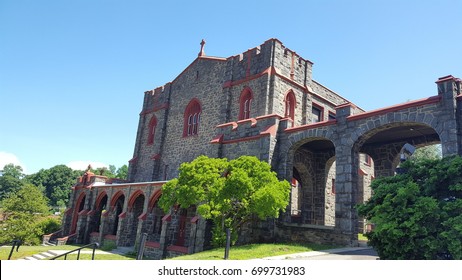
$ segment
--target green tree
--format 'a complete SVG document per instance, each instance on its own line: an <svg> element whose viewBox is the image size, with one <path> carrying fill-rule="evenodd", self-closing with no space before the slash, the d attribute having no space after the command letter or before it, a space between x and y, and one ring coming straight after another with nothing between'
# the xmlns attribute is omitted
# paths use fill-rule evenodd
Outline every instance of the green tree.
<svg viewBox="0 0 462 280"><path fill-rule="evenodd" d="M431 145L418 148L416 150L410 159L420 161L429 159L434 160L441 159L442 157L441 145L439 144L435 144L437 145Z"/></svg>
<svg viewBox="0 0 462 280"><path fill-rule="evenodd" d="M407 173L391 177L378 178L372 183L373 195L369 201L358 208L360 214L364 216L375 225L374 231L366 234L369 239L369 243L376 249L381 259L438 259L445 258L462 259L462 158L457 156L440 159L424 159L416 161L411 160L403 163Z"/></svg>
<svg viewBox="0 0 462 280"><path fill-rule="evenodd" d="M128 177L128 166L126 165L124 165L117 169L117 170L115 174L116 174L116 178L123 179L125 179L125 181Z"/></svg>
<svg viewBox="0 0 462 280"><path fill-rule="evenodd" d="M15 165L12 163L5 165L2 171L2 176L10 176L17 179L22 179L24 176L22 167L18 165Z"/></svg>
<svg viewBox="0 0 462 280"><path fill-rule="evenodd" d="M0 176L0 201L4 198L10 193L14 192L18 190L22 187L23 184L21 180L17 178L10 176L6 175L2 175L4 176Z"/></svg>
<svg viewBox="0 0 462 280"><path fill-rule="evenodd" d="M6 243L16 239L22 240L24 244L35 245L40 243L40 239L43 234L44 224L37 224L45 215L49 213L49 209L47 203L47 199L37 187L31 184L26 183L16 192L11 193L1 201L1 210L4 216L4 220L0 223L3 230L2 235L0 235L0 243Z"/></svg>
<svg viewBox="0 0 462 280"><path fill-rule="evenodd" d="M72 186L76 183L77 178L82 175L81 171L77 171L73 170L65 165L57 165L49 169L42 169L36 173L28 176L27 175L26 179L33 184L39 187L43 187L46 196L49 200L51 206L55 206L64 207L67 205Z"/></svg>
<svg viewBox="0 0 462 280"><path fill-rule="evenodd" d="M180 167L179 177L171 180L164 185L163 194L158 204L167 212L174 205L186 208L196 204L198 213L204 218L213 220L215 227L213 233L214 244L218 246L223 245L225 228L230 228L233 234L233 240L236 240L238 231L246 222L250 222L255 216L260 219L277 218L280 212L284 211L289 202L290 184L286 181L279 181L269 164L260 161L255 157L245 156L229 161L227 159L209 158L205 156L200 156L190 163L183 163Z"/></svg>

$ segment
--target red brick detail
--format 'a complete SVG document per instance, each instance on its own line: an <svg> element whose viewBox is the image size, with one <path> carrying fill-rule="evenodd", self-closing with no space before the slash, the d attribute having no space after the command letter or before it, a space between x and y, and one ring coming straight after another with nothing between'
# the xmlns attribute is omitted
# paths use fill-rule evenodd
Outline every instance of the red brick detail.
<svg viewBox="0 0 462 280"><path fill-rule="evenodd" d="M449 75L447 76L441 77L434 83L439 83L448 81L452 80L456 81L460 81L460 79L453 77L455 76Z"/></svg>
<svg viewBox="0 0 462 280"><path fill-rule="evenodd" d="M155 206L155 205L162 194L162 190L159 190L155 192L152 196L149 202L148 207L149 211L153 209Z"/></svg>
<svg viewBox="0 0 462 280"><path fill-rule="evenodd" d="M105 239L116 241L117 240L117 236L115 235L105 235L104 238Z"/></svg>
<svg viewBox="0 0 462 280"><path fill-rule="evenodd" d="M71 215L72 213L72 208L68 208L64 211L64 215Z"/></svg>
<svg viewBox="0 0 462 280"><path fill-rule="evenodd" d="M215 127L219 128L223 128L228 126L232 126L232 130L233 130L237 129L238 125L236 122L231 122L227 123L221 124Z"/></svg>
<svg viewBox="0 0 462 280"><path fill-rule="evenodd" d="M161 158L161 154L156 154L150 157L152 158L150 159L155 160L159 160Z"/></svg>
<svg viewBox="0 0 462 280"><path fill-rule="evenodd" d="M191 220L191 222L192 224L196 224L200 218L199 216L194 216Z"/></svg>
<svg viewBox="0 0 462 280"><path fill-rule="evenodd" d="M188 252L188 248L183 246L180 246L172 245L167 247L167 251L171 251L181 253L187 254Z"/></svg>
<svg viewBox="0 0 462 280"><path fill-rule="evenodd" d="M87 216L91 216L95 215L96 211L94 210L92 210L88 212L87 215Z"/></svg>
<svg viewBox="0 0 462 280"><path fill-rule="evenodd" d="M222 143L224 135L222 134L220 134L216 136L209 142L212 144L217 144Z"/></svg>
<svg viewBox="0 0 462 280"><path fill-rule="evenodd" d="M113 209L115 205L115 204L120 197L124 195L123 191L120 190L114 194L111 200L110 205L111 209Z"/></svg>
<svg viewBox="0 0 462 280"><path fill-rule="evenodd" d="M170 103L166 102L165 103L154 106L154 108L141 111L139 114L140 115L144 115L156 112L160 110L169 108L169 104Z"/></svg>
<svg viewBox="0 0 462 280"><path fill-rule="evenodd" d="M134 157L128 161L130 162L128 163L132 163L133 164L137 162L137 157L136 156Z"/></svg>
<svg viewBox="0 0 462 280"><path fill-rule="evenodd" d="M95 204L95 206L96 210L99 206L102 200L106 195L107 197L107 195L106 191L102 191L102 192L98 194Z"/></svg>
<svg viewBox="0 0 462 280"><path fill-rule="evenodd" d="M126 218L127 214L127 212L123 212L118 216L121 220L122 219Z"/></svg>
<svg viewBox="0 0 462 280"><path fill-rule="evenodd" d="M165 215L162 219L162 222L170 222L172 218L170 214L167 214L169 215Z"/></svg>
<svg viewBox="0 0 462 280"><path fill-rule="evenodd" d="M160 248L160 243L158 242L147 241L145 244L146 247L153 248Z"/></svg>
<svg viewBox="0 0 462 280"><path fill-rule="evenodd" d="M90 236L94 237L98 237L100 233L98 232L92 232L91 231Z"/></svg>
<svg viewBox="0 0 462 280"><path fill-rule="evenodd" d="M128 202L128 208L132 208L137 198L141 195L145 196L143 191L141 190L136 190L131 196Z"/></svg>
<svg viewBox="0 0 462 280"><path fill-rule="evenodd" d="M394 112L410 108L415 107L432 104L436 104L436 103L440 102L441 96L432 96L432 97L421 99L400 104L396 105L375 110L370 111L347 117L347 120L351 121L361 119L367 118L375 116L382 115L392 112Z"/></svg>
<svg viewBox="0 0 462 280"><path fill-rule="evenodd" d="M147 217L147 212L144 212L146 213L142 213L139 217L138 215L138 220L140 220L145 221Z"/></svg>
<svg viewBox="0 0 462 280"><path fill-rule="evenodd" d="M184 124L183 137L193 136L198 134L200 123L201 110L202 106L200 102L197 98L193 98L188 104L184 112Z"/></svg>
<svg viewBox="0 0 462 280"><path fill-rule="evenodd" d="M333 125L337 123L337 120L329 120L327 121L319 122L311 124L304 125L285 129L285 132L290 133L306 130L322 127L327 126Z"/></svg>
<svg viewBox="0 0 462 280"><path fill-rule="evenodd" d="M87 216L87 215L89 211L90 210L85 210L85 209L81 211L77 214L80 216Z"/></svg>
<svg viewBox="0 0 462 280"><path fill-rule="evenodd" d="M240 105L239 116L239 120L242 120L249 119L252 111L253 96L253 92L250 88L246 86L241 93L239 101Z"/></svg>
<svg viewBox="0 0 462 280"><path fill-rule="evenodd" d="M462 94L461 94L456 97L458 100L462 100Z"/></svg>
<svg viewBox="0 0 462 280"><path fill-rule="evenodd" d="M362 169L360 167L358 170L358 175L363 176L367 175L368 173Z"/></svg>
<svg viewBox="0 0 462 280"><path fill-rule="evenodd" d="M254 118L248 118L246 119L240 120L237 122L237 126L238 126L245 123L249 122L251 123L251 127L255 127L257 123L257 120Z"/></svg>
<svg viewBox="0 0 462 280"><path fill-rule="evenodd" d="M260 132L260 135L264 136L265 135L270 135L274 137L275 135L276 137L277 131L277 125L275 124L270 126L269 126L264 129L264 130Z"/></svg>

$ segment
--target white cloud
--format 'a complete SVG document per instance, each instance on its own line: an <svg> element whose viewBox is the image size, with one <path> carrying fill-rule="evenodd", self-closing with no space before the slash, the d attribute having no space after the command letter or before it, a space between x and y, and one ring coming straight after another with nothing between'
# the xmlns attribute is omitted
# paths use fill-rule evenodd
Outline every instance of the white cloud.
<svg viewBox="0 0 462 280"><path fill-rule="evenodd" d="M90 164L93 169L104 167L108 168L109 167L107 164L99 162L89 161L72 161L66 164L66 166L75 170L86 170L88 167Z"/></svg>
<svg viewBox="0 0 462 280"><path fill-rule="evenodd" d="M21 166L23 168L23 172L25 168L24 167L19 160L17 156L11 153L0 151L0 170L2 170L3 169L5 165L12 163L12 164Z"/></svg>

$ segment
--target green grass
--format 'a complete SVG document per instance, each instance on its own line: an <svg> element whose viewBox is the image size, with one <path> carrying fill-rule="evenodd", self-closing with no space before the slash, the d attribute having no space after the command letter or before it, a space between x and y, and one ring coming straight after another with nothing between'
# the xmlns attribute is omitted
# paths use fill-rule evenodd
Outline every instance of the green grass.
<svg viewBox="0 0 462 280"><path fill-rule="evenodd" d="M13 252L11 259L12 260L20 259L26 257L50 250L63 250L70 251L80 247L80 245L63 245L61 246L20 246L18 252L16 252L16 248ZM116 254L98 254L98 252L105 252L100 250L96 250L95 260L133 260L134 258L130 256L124 256ZM11 246L6 247L0 247L0 260L7 260L11 250ZM86 253L80 253L80 260L91 260L91 254ZM71 254L66 258L70 260L75 260L78 254ZM91 252L93 249L82 249L82 252L84 251ZM63 257L59 259L64 259Z"/></svg>
<svg viewBox="0 0 462 280"><path fill-rule="evenodd" d="M368 241L368 239L365 235L360 233L359 235L358 233L358 240L363 241Z"/></svg>
<svg viewBox="0 0 462 280"><path fill-rule="evenodd" d="M297 244L249 244L251 245L235 246L231 247L229 255L229 260L244 260L261 258L265 257L283 255L303 252L323 250L334 248L333 246L309 244L305 245ZM194 254L172 258L171 260L222 260L224 257L224 248L218 248Z"/></svg>

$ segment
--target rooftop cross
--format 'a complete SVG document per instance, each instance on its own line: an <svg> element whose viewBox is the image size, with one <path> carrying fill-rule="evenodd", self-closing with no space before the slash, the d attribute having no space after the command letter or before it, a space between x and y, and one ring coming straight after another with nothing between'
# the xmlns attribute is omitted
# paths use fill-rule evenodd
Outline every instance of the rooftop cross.
<svg viewBox="0 0 462 280"><path fill-rule="evenodd" d="M200 51L198 55L199 57L201 56L205 56L204 47L204 46L206 42L203 38L200 44L201 46L201 47Z"/></svg>

